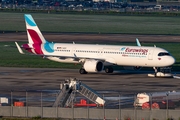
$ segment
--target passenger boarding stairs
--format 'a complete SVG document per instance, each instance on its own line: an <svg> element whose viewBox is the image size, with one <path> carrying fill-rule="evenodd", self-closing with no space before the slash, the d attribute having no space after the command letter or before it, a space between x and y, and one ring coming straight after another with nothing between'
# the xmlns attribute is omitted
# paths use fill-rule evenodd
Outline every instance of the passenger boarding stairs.
<svg viewBox="0 0 180 120"><path fill-rule="evenodd" d="M73 90L71 85L70 87L68 82L70 81L65 81L64 86L63 86L61 91L59 92L57 97L53 105L53 107L64 107L64 106L66 102L69 98L69 97L71 94Z"/></svg>
<svg viewBox="0 0 180 120"><path fill-rule="evenodd" d="M64 107L69 106L73 104L73 101L75 97L75 93L77 92L79 93L91 101L97 104L97 106L103 106L105 104L105 100L99 95L98 94L98 93L86 85L82 83L74 78L70 78L70 79L64 81L66 82L62 83L60 88L61 90L58 95L53 105L53 107Z"/></svg>
<svg viewBox="0 0 180 120"><path fill-rule="evenodd" d="M99 95L98 94L98 93L86 85L82 83L81 84L80 88L81 88L78 92L85 97L95 103L100 106L103 106L105 102L105 100L103 100L103 98Z"/></svg>

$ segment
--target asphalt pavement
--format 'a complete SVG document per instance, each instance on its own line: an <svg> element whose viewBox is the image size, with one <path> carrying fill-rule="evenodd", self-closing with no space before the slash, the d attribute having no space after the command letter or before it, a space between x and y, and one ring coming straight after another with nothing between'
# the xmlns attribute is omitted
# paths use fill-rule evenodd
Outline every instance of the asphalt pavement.
<svg viewBox="0 0 180 120"><path fill-rule="evenodd" d="M111 74L106 74L105 72L97 73L83 74L79 74L79 70L77 69L70 69L38 68L18 68L4 67L0 67L0 78L1 82L0 86L0 90L6 90L4 91L15 90L59 90L60 86L60 83L64 81L66 79L72 78L76 78L87 85L93 89L97 91L108 91L117 92L123 94L129 94L143 92L154 92L171 91L175 90L176 91L180 91L180 79L176 78L160 78L148 77L148 73L153 73L153 71L141 71L135 72L121 71L115 72ZM180 74L176 74L176 76L180 76Z"/></svg>

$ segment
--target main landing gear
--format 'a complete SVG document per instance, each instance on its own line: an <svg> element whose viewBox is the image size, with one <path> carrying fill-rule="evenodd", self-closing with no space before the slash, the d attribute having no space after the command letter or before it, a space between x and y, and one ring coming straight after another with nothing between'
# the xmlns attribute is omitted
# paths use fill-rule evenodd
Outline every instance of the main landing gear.
<svg viewBox="0 0 180 120"><path fill-rule="evenodd" d="M110 65L109 67L107 67L104 69L106 73L113 73L114 70L113 69Z"/></svg>
<svg viewBox="0 0 180 120"><path fill-rule="evenodd" d="M82 74L87 74L87 72L84 68L80 68L79 73Z"/></svg>

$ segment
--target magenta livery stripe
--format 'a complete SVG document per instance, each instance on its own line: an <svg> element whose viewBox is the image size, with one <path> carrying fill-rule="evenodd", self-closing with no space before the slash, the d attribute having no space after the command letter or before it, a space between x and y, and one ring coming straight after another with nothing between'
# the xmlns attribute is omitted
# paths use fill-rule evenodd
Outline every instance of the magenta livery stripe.
<svg viewBox="0 0 180 120"><path fill-rule="evenodd" d="M29 29L28 28L28 33L29 33L34 43L35 44L40 43L38 44L42 44L42 42L39 36L36 31Z"/></svg>
<svg viewBox="0 0 180 120"><path fill-rule="evenodd" d="M23 44L22 47L26 50L32 53L33 53L33 52L29 45L27 44Z"/></svg>
<svg viewBox="0 0 180 120"><path fill-rule="evenodd" d="M28 28L28 32L30 36L33 41L34 44L33 45L34 50L36 54L43 54L42 49L41 51L41 46L42 42L39 36L36 31L29 29Z"/></svg>

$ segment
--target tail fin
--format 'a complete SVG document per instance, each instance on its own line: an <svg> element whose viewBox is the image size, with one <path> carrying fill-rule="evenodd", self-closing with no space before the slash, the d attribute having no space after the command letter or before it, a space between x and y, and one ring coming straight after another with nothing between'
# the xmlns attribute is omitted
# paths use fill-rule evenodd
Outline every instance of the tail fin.
<svg viewBox="0 0 180 120"><path fill-rule="evenodd" d="M38 27L35 22L33 18L30 14L26 14L24 15L25 19L26 27L28 39L28 42L31 44L39 44L46 43L46 41Z"/></svg>

